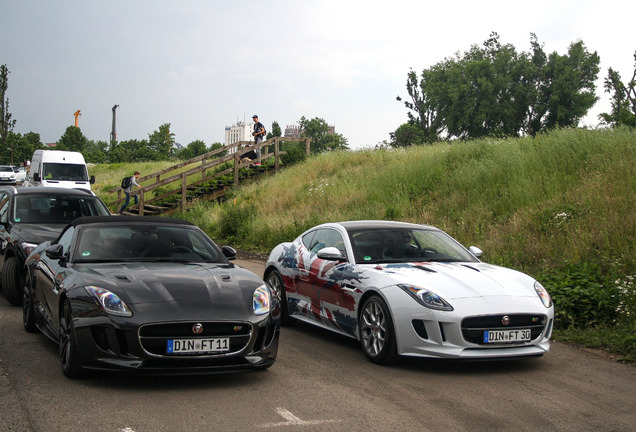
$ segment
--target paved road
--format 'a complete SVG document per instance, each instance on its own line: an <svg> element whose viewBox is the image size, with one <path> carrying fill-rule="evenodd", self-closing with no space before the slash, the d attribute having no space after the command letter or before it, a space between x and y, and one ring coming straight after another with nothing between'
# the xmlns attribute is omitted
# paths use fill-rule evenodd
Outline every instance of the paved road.
<svg viewBox="0 0 636 432"><path fill-rule="evenodd" d="M102 431L106 432L193 431L502 431L636 431L636 368L566 344L555 343L551 352L539 359L500 362L464 363L428 360L406 359L391 367L376 366L367 361L356 341L299 323L282 329L278 362L267 371L202 377L133 377L108 374L77 381L66 379L60 371L56 347L41 335L28 334L22 329L20 309L12 307L0 296L0 431ZM262 276L263 262L255 260L238 260L239 264Z"/></svg>

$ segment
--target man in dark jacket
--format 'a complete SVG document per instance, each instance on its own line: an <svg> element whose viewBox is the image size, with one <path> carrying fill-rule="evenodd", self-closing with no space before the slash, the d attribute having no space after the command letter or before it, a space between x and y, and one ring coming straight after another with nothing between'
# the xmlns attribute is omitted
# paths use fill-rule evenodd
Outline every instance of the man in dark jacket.
<svg viewBox="0 0 636 432"><path fill-rule="evenodd" d="M118 213L123 216L125 208L129 205L130 200L130 194L134 185L141 189L141 187L136 181L140 175L140 171L135 171L134 175L131 178L130 184L124 190L125 195L126 197L124 203ZM139 200L138 195L134 195L135 204L138 204Z"/></svg>

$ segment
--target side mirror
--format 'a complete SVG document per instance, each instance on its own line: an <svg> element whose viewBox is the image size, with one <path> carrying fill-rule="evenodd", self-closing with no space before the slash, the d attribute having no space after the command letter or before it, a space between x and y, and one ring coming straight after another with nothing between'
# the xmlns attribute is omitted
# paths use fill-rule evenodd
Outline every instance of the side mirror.
<svg viewBox="0 0 636 432"><path fill-rule="evenodd" d="M482 250L475 246L471 246L470 245L469 250L475 257L479 258L483 254Z"/></svg>
<svg viewBox="0 0 636 432"><path fill-rule="evenodd" d="M40 174L37 172L33 174L33 180L37 182L41 181Z"/></svg>
<svg viewBox="0 0 636 432"><path fill-rule="evenodd" d="M340 252L337 248L333 247L327 247L322 249L317 252L317 258L330 261L346 261L346 259Z"/></svg>
<svg viewBox="0 0 636 432"><path fill-rule="evenodd" d="M90 184L94 184L96 180L95 181L95 176L93 175L91 175L90 180Z"/></svg>
<svg viewBox="0 0 636 432"><path fill-rule="evenodd" d="M63 252L63 246L60 244L56 244L47 248L45 251L46 256L51 259L58 260L62 259L64 257Z"/></svg>
<svg viewBox="0 0 636 432"><path fill-rule="evenodd" d="M223 246L222 248L222 252L227 259L230 260L234 260L236 259L236 255L237 253L235 249L229 246Z"/></svg>

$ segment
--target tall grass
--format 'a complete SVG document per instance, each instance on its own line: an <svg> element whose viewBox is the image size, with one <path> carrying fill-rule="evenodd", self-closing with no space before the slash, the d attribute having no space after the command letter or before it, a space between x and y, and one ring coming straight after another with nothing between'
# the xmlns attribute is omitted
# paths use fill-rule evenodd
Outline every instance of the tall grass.
<svg viewBox="0 0 636 432"><path fill-rule="evenodd" d="M314 224L330 221L362 219L395 219L435 225L447 231L465 244L479 244L491 260L534 271L570 260L586 259L603 261L605 270L612 263L620 262L626 267L636 268L634 239L636 232L636 134L629 130L563 130L531 138L444 143L407 149L326 153L308 159L259 182L242 187L223 205L210 207L211 234L222 239L225 234L219 222L223 216L243 211L250 214L241 231L231 236L238 246L266 252L282 239L289 240Z"/></svg>

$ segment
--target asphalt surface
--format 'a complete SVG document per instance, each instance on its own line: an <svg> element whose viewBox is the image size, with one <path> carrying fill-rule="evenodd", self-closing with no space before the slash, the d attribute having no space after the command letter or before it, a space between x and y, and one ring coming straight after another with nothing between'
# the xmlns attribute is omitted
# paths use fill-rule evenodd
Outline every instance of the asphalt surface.
<svg viewBox="0 0 636 432"><path fill-rule="evenodd" d="M0 295L0 431L48 432L61 431L145 432L154 431L471 431L636 431L636 368L630 364L622 364L600 353L561 343L553 343L552 350L541 358L499 362L455 362L405 358L392 367L377 366L367 361L356 341L299 323L282 329L278 362L267 371L197 377L142 377L113 374L94 374L84 380L69 380L62 375L55 345L39 334L28 334L22 328L20 308L13 307ZM260 260L243 256L236 263L262 276L264 263Z"/></svg>

